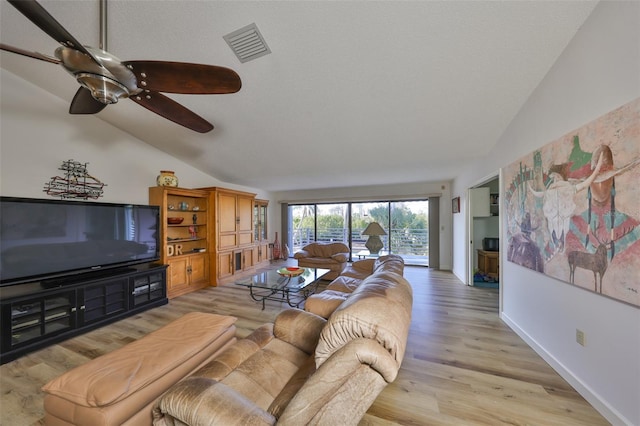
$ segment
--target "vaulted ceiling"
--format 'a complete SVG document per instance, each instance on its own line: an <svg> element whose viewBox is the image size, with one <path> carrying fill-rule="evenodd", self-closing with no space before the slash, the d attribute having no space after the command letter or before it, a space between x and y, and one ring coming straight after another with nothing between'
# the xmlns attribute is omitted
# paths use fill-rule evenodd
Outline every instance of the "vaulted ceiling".
<svg viewBox="0 0 640 426"><path fill-rule="evenodd" d="M158 1L110 0L108 4L107 48L122 60L167 60L219 65L235 69L243 81L239 93L222 95L167 95L214 124L214 131L201 134L176 125L126 99L109 106L95 116L222 181L269 190L308 189L452 179L491 148L594 8L594 1L233 1ZM1 67L70 102L79 85L60 66L5 52L1 56ZM100 38L98 0L40 2L82 44L98 47ZM0 36L3 43L52 56L58 44L3 0L0 6ZM241 64L222 37L253 22L257 25L273 53ZM88 117L74 116L77 121Z"/></svg>

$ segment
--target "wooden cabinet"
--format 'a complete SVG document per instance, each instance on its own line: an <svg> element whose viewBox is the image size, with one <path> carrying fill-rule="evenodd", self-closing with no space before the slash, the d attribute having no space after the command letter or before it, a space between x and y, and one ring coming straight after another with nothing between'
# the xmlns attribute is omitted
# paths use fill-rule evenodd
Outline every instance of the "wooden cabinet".
<svg viewBox="0 0 640 426"><path fill-rule="evenodd" d="M209 201L209 222L215 225L210 229L211 251L210 262L215 265L217 279L223 279L231 276L241 271L245 271L252 268L256 265L254 224L254 206L255 194L217 187L201 188L210 194Z"/></svg>
<svg viewBox="0 0 640 426"><path fill-rule="evenodd" d="M488 251L477 249L478 259L478 270L488 276L495 278L499 277L499 251Z"/></svg>
<svg viewBox="0 0 640 426"><path fill-rule="evenodd" d="M242 195L238 195L237 199L238 207L237 213L238 215L238 240L240 246L250 245L253 244L253 207L255 194L250 195L252 196Z"/></svg>
<svg viewBox="0 0 640 426"><path fill-rule="evenodd" d="M256 264L254 250L254 246L250 246L242 249L238 249L229 251L224 251L218 252L216 256L217 262L217 276L220 280L231 276L237 273L252 269Z"/></svg>
<svg viewBox="0 0 640 426"><path fill-rule="evenodd" d="M260 200L256 199L254 203L254 260L256 265L260 265L270 261L269 252L268 231L267 222L268 200Z"/></svg>
<svg viewBox="0 0 640 426"><path fill-rule="evenodd" d="M209 284L208 257L208 253L198 253L196 254L184 255L173 258L169 258L167 262L169 266L168 271L168 293L173 297L203 288Z"/></svg>
<svg viewBox="0 0 640 426"><path fill-rule="evenodd" d="M210 249L209 238L209 199L210 195L207 191L170 187L150 187L149 192L149 204L161 206L161 261L169 266L167 274L167 297L171 298L203 288L210 285L209 256ZM181 223L168 222L173 219L178 220L182 219Z"/></svg>
<svg viewBox="0 0 640 426"><path fill-rule="evenodd" d="M252 233L253 229L252 222L253 196L235 192L230 192L218 189L214 193L216 207L214 212L217 225L217 249L223 250L253 243L253 237Z"/></svg>
<svg viewBox="0 0 640 426"><path fill-rule="evenodd" d="M234 251L225 251L216 253L215 258L217 261L217 279L223 279L232 276L234 273L234 258L236 254Z"/></svg>
<svg viewBox="0 0 640 426"><path fill-rule="evenodd" d="M255 251L255 246L253 246L242 249L242 270L246 270L254 268L257 264L256 259L254 255Z"/></svg>

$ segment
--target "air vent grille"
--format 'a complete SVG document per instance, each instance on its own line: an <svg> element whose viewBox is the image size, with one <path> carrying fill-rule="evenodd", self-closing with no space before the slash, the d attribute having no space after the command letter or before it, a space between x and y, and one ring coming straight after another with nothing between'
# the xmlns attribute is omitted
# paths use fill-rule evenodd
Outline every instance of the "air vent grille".
<svg viewBox="0 0 640 426"><path fill-rule="evenodd" d="M244 63L249 61L271 53L271 51L259 31L255 23L252 23L223 37L240 61L240 62Z"/></svg>

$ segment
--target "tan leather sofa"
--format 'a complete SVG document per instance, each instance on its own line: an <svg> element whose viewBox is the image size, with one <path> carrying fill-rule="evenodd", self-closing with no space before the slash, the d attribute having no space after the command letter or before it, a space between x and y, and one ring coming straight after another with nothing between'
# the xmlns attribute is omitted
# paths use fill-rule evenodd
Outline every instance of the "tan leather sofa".
<svg viewBox="0 0 640 426"><path fill-rule="evenodd" d="M346 266L349 258L350 250L345 244L339 242L327 243L322 243L316 242L307 245L293 255L297 259L299 267L306 267L330 269L329 273L323 279L330 280L337 278Z"/></svg>
<svg viewBox="0 0 640 426"><path fill-rule="evenodd" d="M343 303L360 284L369 276L375 273L386 271L393 272L403 276L404 268L404 261L401 256L390 254L373 259L365 259L356 261L346 267L342 272L340 276L335 279L327 286L325 290L317 294L311 295L305 302L304 310L328 319L339 305Z"/></svg>
<svg viewBox="0 0 640 426"><path fill-rule="evenodd" d="M302 310L290 309L280 313L273 324L263 325L246 338L240 340L194 374L170 388L158 401L154 410L154 426L195 425L356 425L384 387L395 379L404 356L411 319L412 301L412 290L408 282L400 275L386 270L367 277L362 283L328 320Z"/></svg>

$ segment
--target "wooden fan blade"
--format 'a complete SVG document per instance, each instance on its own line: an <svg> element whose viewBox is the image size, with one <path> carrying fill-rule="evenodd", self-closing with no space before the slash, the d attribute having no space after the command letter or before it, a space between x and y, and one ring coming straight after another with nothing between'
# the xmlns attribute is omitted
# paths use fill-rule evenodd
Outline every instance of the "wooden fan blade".
<svg viewBox="0 0 640 426"><path fill-rule="evenodd" d="M0 43L0 50L3 50L21 55L32 58L52 63L59 64L61 61L56 58L52 57L36 52L28 51L12 46Z"/></svg>
<svg viewBox="0 0 640 426"><path fill-rule="evenodd" d="M100 64L100 62L79 42L51 15L35 0L8 0L14 7L37 26L51 37L63 45L72 48L81 52L92 58L96 63Z"/></svg>
<svg viewBox="0 0 640 426"><path fill-rule="evenodd" d="M178 62L156 61L126 61L122 63L129 67L135 74L140 88L159 92L189 94L222 94L235 93L241 89L241 80L236 72L228 68L216 66Z"/></svg>
<svg viewBox="0 0 640 426"><path fill-rule="evenodd" d="M70 106L69 113L72 114L95 114L103 110L107 105L95 99L91 94L90 90L84 87L80 87L74 96Z"/></svg>
<svg viewBox="0 0 640 426"><path fill-rule="evenodd" d="M190 110L178 103L160 93L150 91L129 97L135 102L153 112L169 120L200 133L205 133L213 130L213 125L208 122Z"/></svg>

